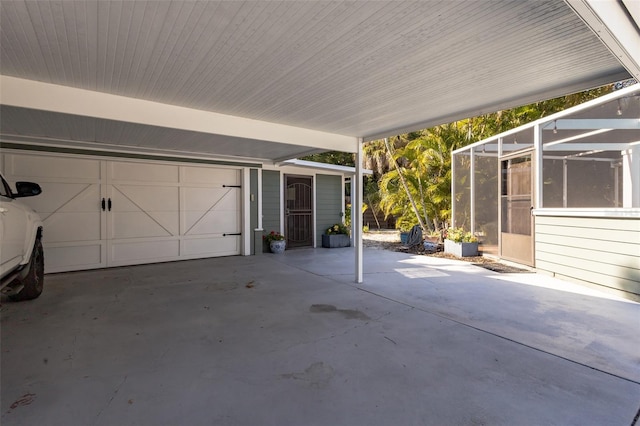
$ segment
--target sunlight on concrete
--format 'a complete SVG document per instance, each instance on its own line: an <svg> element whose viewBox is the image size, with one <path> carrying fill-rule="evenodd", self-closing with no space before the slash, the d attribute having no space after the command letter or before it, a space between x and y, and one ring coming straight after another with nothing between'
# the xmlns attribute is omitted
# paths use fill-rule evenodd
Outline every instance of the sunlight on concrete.
<svg viewBox="0 0 640 426"><path fill-rule="evenodd" d="M450 275L430 268L399 268L394 270L407 278L412 278L410 279L419 278L424 278L445 277Z"/></svg>
<svg viewBox="0 0 640 426"><path fill-rule="evenodd" d="M602 291L599 291L580 284L567 281L563 281L555 278L536 273L529 274L513 274L491 275L487 275L487 277L506 282L533 286L571 293L612 300L635 304L639 303Z"/></svg>

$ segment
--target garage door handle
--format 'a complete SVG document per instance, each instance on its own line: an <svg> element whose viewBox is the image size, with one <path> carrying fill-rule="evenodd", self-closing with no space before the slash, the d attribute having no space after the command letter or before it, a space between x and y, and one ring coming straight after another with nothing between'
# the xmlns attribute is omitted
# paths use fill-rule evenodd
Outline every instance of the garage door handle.
<svg viewBox="0 0 640 426"><path fill-rule="evenodd" d="M223 235L224 237L229 236L240 236L243 234L241 233L223 233Z"/></svg>
<svg viewBox="0 0 640 426"><path fill-rule="evenodd" d="M108 211L111 211L112 207L112 202L110 198L108 200Z"/></svg>
<svg viewBox="0 0 640 426"><path fill-rule="evenodd" d="M105 211L105 198L102 198L101 203L102 211Z"/></svg>

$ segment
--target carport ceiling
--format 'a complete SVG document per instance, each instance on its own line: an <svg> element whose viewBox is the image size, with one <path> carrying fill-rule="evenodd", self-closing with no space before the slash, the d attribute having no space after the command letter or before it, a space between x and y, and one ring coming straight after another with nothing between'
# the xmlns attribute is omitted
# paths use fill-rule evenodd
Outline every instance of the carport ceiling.
<svg viewBox="0 0 640 426"><path fill-rule="evenodd" d="M29 142L249 158L279 160L318 150L334 149L355 152L358 138L373 139L583 90L630 77L629 62L605 43L565 1L557 0L427 1L220 1L50 2L4 1L0 2L2 98L1 134L3 142ZM590 0L570 0L586 9ZM620 1L612 7L624 9Z"/></svg>

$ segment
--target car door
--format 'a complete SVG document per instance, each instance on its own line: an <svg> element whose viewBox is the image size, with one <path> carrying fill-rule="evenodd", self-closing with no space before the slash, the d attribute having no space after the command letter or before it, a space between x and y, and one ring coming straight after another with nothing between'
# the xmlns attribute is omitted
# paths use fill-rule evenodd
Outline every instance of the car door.
<svg viewBox="0 0 640 426"><path fill-rule="evenodd" d="M19 265L23 257L24 253L25 236L27 231L27 218L23 206L11 197L11 189L4 179L0 177L1 181L0 188L0 275L3 276Z"/></svg>

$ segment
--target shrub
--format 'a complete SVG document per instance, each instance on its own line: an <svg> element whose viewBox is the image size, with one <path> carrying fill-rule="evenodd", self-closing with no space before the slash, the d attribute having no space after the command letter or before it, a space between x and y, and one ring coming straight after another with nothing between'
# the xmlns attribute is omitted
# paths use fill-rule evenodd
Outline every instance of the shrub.
<svg viewBox="0 0 640 426"><path fill-rule="evenodd" d="M462 228L449 228L445 234L445 238L454 242L477 242L478 240L471 232L467 232Z"/></svg>

